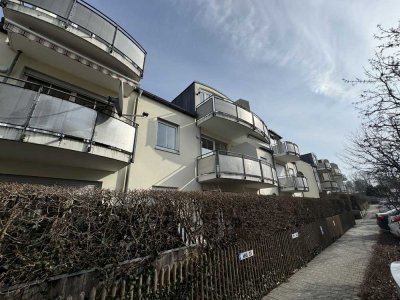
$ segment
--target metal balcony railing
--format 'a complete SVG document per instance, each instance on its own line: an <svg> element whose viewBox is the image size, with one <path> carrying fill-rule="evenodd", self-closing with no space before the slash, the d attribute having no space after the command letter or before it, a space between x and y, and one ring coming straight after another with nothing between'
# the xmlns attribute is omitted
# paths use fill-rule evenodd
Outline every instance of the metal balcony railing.
<svg viewBox="0 0 400 300"><path fill-rule="evenodd" d="M216 115L229 118L234 120L251 128L255 131L261 135L266 139L269 140L269 136L267 127L263 121L254 113L243 108L237 104L227 99L212 95L196 107L197 117L197 124L200 124L202 120L210 116L216 116Z"/></svg>
<svg viewBox="0 0 400 300"><path fill-rule="evenodd" d="M227 177L233 179L247 180L268 183L276 186L278 182L276 172L272 165L265 161L249 156L243 154L225 151L213 151L197 158L197 176L200 182L203 176L211 175L215 175L216 178L222 178Z"/></svg>
<svg viewBox="0 0 400 300"><path fill-rule="evenodd" d="M111 105L98 99L92 99L45 86L36 83L9 77L0 76L0 127L14 128L20 130L22 138L28 132L39 132L45 135L56 136L61 140L66 137L71 139L78 140L87 145L87 151L90 152L92 145L99 145L133 156L136 129L137 125L125 117L119 118L113 110Z"/></svg>
<svg viewBox="0 0 400 300"><path fill-rule="evenodd" d="M341 177L342 175L342 173L337 164L333 163L331 163L332 172L333 176L337 177Z"/></svg>
<svg viewBox="0 0 400 300"><path fill-rule="evenodd" d="M298 148L297 144L287 141L283 142L280 142L273 146L272 145L272 149L275 155L289 155L300 156L299 148Z"/></svg>
<svg viewBox="0 0 400 300"><path fill-rule="evenodd" d="M317 170L322 171L330 171L332 169L331 165L328 160L321 160L323 161L318 161Z"/></svg>
<svg viewBox="0 0 400 300"><path fill-rule="evenodd" d="M65 23L65 28L70 26L81 30L87 33L90 37L94 38L107 45L110 52L115 51L137 68L142 76L144 68L146 53L145 49L127 32L115 22L92 6L83 0L29 0L25 1L16 1L27 7L34 9L38 8L51 13L57 19ZM1 0L2 3L7 4L7 0Z"/></svg>
<svg viewBox="0 0 400 300"><path fill-rule="evenodd" d="M330 191L335 192L340 191L340 187L339 186L336 182L332 181L325 181L321 183L322 189L326 191Z"/></svg>
<svg viewBox="0 0 400 300"><path fill-rule="evenodd" d="M282 177L278 177L279 182L279 186L282 192L308 192L309 190L308 182L306 177L302 176L280 176Z"/></svg>

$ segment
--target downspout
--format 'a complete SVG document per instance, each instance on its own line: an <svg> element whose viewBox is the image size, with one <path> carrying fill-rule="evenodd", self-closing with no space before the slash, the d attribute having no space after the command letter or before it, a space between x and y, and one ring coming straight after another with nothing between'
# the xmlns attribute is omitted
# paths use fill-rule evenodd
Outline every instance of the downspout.
<svg viewBox="0 0 400 300"><path fill-rule="evenodd" d="M125 194L128 190L131 167L132 162L133 164L134 157L136 150L137 136L136 132L137 133L138 128L136 128L135 133L135 145L133 154L132 159L128 166L126 168L125 178L123 191ZM139 88L139 92L135 100L133 115L132 125L135 124L139 98L142 96L143 90Z"/></svg>
<svg viewBox="0 0 400 300"><path fill-rule="evenodd" d="M0 73L2 73L6 75L7 76L9 76L13 70L22 52L19 50L18 50L13 60L9 66L0 65ZM7 79L5 78L4 77L3 82Z"/></svg>

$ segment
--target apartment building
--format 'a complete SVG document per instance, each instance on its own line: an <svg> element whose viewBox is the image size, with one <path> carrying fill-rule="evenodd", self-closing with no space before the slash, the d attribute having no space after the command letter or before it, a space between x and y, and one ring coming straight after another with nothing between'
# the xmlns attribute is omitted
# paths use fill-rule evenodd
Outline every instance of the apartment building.
<svg viewBox="0 0 400 300"><path fill-rule="evenodd" d="M59 1L44 0L12 1L1 0L5 18L0 33L0 180L85 187L94 186L125 191L132 189L160 189L164 190L245 192L265 194L288 194L298 197L319 197L319 192L327 190L327 182L318 162L303 159L296 144L282 139L277 133L269 129L264 121L251 110L249 101L243 99L233 100L220 91L206 84L194 81L170 102L140 88L139 83L143 76L146 51L128 32L86 2L69 0ZM343 179L330 173L335 183ZM318 178L322 178L322 189Z"/></svg>
<svg viewBox="0 0 400 300"><path fill-rule="evenodd" d="M113 21L83 1L64 0L60 1L43 0L15 1L1 0L4 17L0 38L0 180L64 184L82 186L90 185L116 188L118 182L122 182L120 171L133 161L137 130L137 125L132 117L123 116L134 114L137 86L143 74L146 52L135 39Z"/></svg>

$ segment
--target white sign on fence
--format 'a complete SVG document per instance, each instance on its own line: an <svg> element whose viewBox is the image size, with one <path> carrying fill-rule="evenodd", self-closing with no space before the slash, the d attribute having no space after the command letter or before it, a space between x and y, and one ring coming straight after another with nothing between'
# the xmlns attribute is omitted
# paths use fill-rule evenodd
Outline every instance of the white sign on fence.
<svg viewBox="0 0 400 300"><path fill-rule="evenodd" d="M292 234L292 239L298 238L299 237L299 233L297 232L296 232Z"/></svg>
<svg viewBox="0 0 400 300"><path fill-rule="evenodd" d="M239 260L241 261L243 260L251 257L254 256L254 250L248 250L250 251L243 252L239 254Z"/></svg>
<svg viewBox="0 0 400 300"><path fill-rule="evenodd" d="M322 235L324 235L324 232L322 226L320 226L320 230Z"/></svg>

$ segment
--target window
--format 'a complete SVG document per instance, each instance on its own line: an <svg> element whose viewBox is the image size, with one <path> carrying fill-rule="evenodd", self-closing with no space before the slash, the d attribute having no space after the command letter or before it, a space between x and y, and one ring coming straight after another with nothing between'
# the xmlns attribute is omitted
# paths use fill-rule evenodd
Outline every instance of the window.
<svg viewBox="0 0 400 300"><path fill-rule="evenodd" d="M201 103L205 101L214 94L201 90L199 92L199 96L200 102L198 103Z"/></svg>
<svg viewBox="0 0 400 300"><path fill-rule="evenodd" d="M177 141L178 131L178 127L177 125L166 122L167 121L158 120L157 135L157 142L156 146L162 149L165 149L175 151L173 152L178 152L178 145Z"/></svg>
<svg viewBox="0 0 400 300"><path fill-rule="evenodd" d="M203 155L217 150L220 151L227 151L227 146L225 143L215 140L206 137L202 137L201 140L201 154Z"/></svg>

